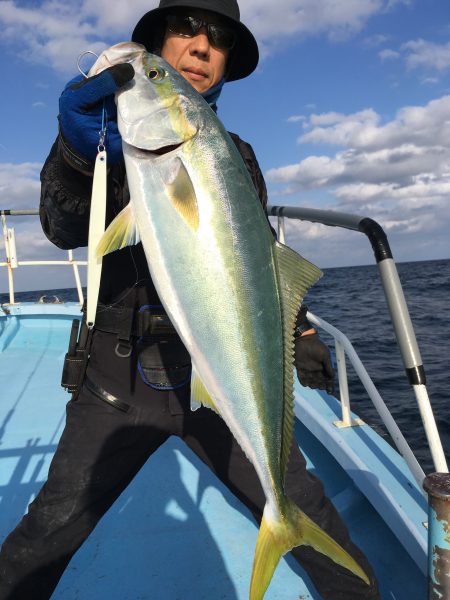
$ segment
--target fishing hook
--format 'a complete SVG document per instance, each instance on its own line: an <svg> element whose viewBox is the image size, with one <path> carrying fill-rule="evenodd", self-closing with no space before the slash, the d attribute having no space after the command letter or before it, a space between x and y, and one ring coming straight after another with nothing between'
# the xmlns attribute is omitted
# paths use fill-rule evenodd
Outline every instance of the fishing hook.
<svg viewBox="0 0 450 600"><path fill-rule="evenodd" d="M80 63L83 57L88 54L92 54L93 55L98 59L99 57L95 52L91 51L84 51L78 56L77 63L77 67L79 72L86 78L88 78L88 76L82 69L80 65Z"/></svg>

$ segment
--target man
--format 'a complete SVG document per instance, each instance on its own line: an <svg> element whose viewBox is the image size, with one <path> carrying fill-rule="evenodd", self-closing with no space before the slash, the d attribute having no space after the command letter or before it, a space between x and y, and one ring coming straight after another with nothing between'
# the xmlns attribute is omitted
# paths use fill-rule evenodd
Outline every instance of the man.
<svg viewBox="0 0 450 600"><path fill-rule="evenodd" d="M23 520L5 541L0 556L0 600L42 600L50 597L70 559L101 518L152 453L171 435L178 435L260 520L265 501L256 473L220 417L205 408L192 414L189 404L190 358L163 310L150 277L141 245L105 256L100 291L100 303L86 372L81 374L82 384L67 406L66 425L50 468L48 479ZM60 133L42 171L41 221L46 234L59 248L86 246L93 165L97 147L104 98L108 116L107 150L109 159L107 221L111 221L129 199L112 94L134 76L130 64L116 65L92 79L71 81L60 98ZM258 51L254 37L240 21L236 0L161 0L160 7L147 13L136 26L132 38L169 61L214 108L224 82L248 76L257 67ZM320 481L307 472L303 456L294 443L286 478L286 491L302 509L353 555L373 581L370 587L326 557L307 547L296 548L292 553L306 569L324 599L378 598L377 584L365 556L351 543L345 526L325 495ZM298 336L308 345L305 334L312 333L310 339L309 364L302 364L302 353L296 357L301 371L307 371L309 385L326 388L332 377L325 349L301 312L298 322ZM264 181L251 147L233 134L233 139L243 157L264 207L267 201Z"/></svg>

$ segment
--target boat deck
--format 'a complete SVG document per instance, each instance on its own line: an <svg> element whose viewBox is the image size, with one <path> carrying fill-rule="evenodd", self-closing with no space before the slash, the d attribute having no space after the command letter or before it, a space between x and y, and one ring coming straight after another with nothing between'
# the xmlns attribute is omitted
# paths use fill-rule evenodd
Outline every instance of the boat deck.
<svg viewBox="0 0 450 600"><path fill-rule="evenodd" d="M72 560L53 597L57 600L108 598L112 600L134 600L152 598L159 600L247 600L253 555L258 529L250 514L180 440L172 437L146 464L132 483L107 513L88 540ZM13 309L14 316L0 315L0 379L2 383L0 407L0 542L15 525L42 485L64 424L65 404L70 397L58 386L72 318L77 305L41 305L39 318L34 313L36 307L24 305ZM312 433L317 419L305 413L307 427L297 420L296 436L312 470L324 481L327 492L348 524L353 539L367 554L379 578L383 599L414 600L426 597L426 577L393 533L387 515L379 516L376 495L372 506L357 486L364 490L364 482L376 480L373 474L346 472L337 461L342 443L336 437L330 440L329 452L321 443L319 431ZM290 556L281 560L264 600L302 600L319 598L304 573ZM323 402L322 418L328 418L325 411L332 410L332 399L299 387L296 391L300 402ZM377 446L376 435L365 425L357 435L359 440ZM417 489L415 501L422 511L417 518L425 520L425 503ZM409 487L413 486L404 466L401 475ZM395 469L402 471L402 463L399 457ZM374 488L383 489L382 482L375 482Z"/></svg>

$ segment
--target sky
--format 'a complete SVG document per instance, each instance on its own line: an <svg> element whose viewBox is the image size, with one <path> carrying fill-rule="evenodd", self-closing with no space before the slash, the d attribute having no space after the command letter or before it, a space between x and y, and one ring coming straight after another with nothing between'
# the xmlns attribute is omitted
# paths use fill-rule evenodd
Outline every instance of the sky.
<svg viewBox="0 0 450 600"><path fill-rule="evenodd" d="M386 232L395 258L398 262L450 258L450 4L445 0L246 0L241 0L241 20L255 33L262 57L255 73L245 80L226 84L219 102L219 116L227 128L252 144L268 186L270 204L329 209L369 217L379 222ZM87 49L98 53L114 43L130 39L132 28L144 13L157 5L157 1L131 0L114 4L110 0L34 1L0 0L0 122L0 209L38 208L40 190L39 173L57 133L58 98L66 82L77 73L77 57ZM287 225L287 243L322 268L374 263L373 254L365 235L291 220ZM7 226L16 228L18 260L66 258L64 254L44 239L37 218L10 219ZM70 269L21 267L14 272L17 290L74 287ZM0 269L0 293L7 290L6 269ZM80 249L74 255L84 259L85 251ZM3 243L0 248L0 263L5 256Z"/></svg>

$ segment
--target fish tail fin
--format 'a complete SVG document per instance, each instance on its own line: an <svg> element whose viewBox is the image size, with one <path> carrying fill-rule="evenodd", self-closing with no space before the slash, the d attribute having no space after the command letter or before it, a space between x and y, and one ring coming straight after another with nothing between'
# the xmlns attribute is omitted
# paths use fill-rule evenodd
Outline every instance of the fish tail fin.
<svg viewBox="0 0 450 600"><path fill-rule="evenodd" d="M364 571L350 555L291 501L287 499L285 515L279 522L269 518L265 509L261 524L255 552L250 588L250 600L262 600L278 563L283 555L298 545L309 545L319 552L326 555L338 564L344 567L370 585L370 581Z"/></svg>

